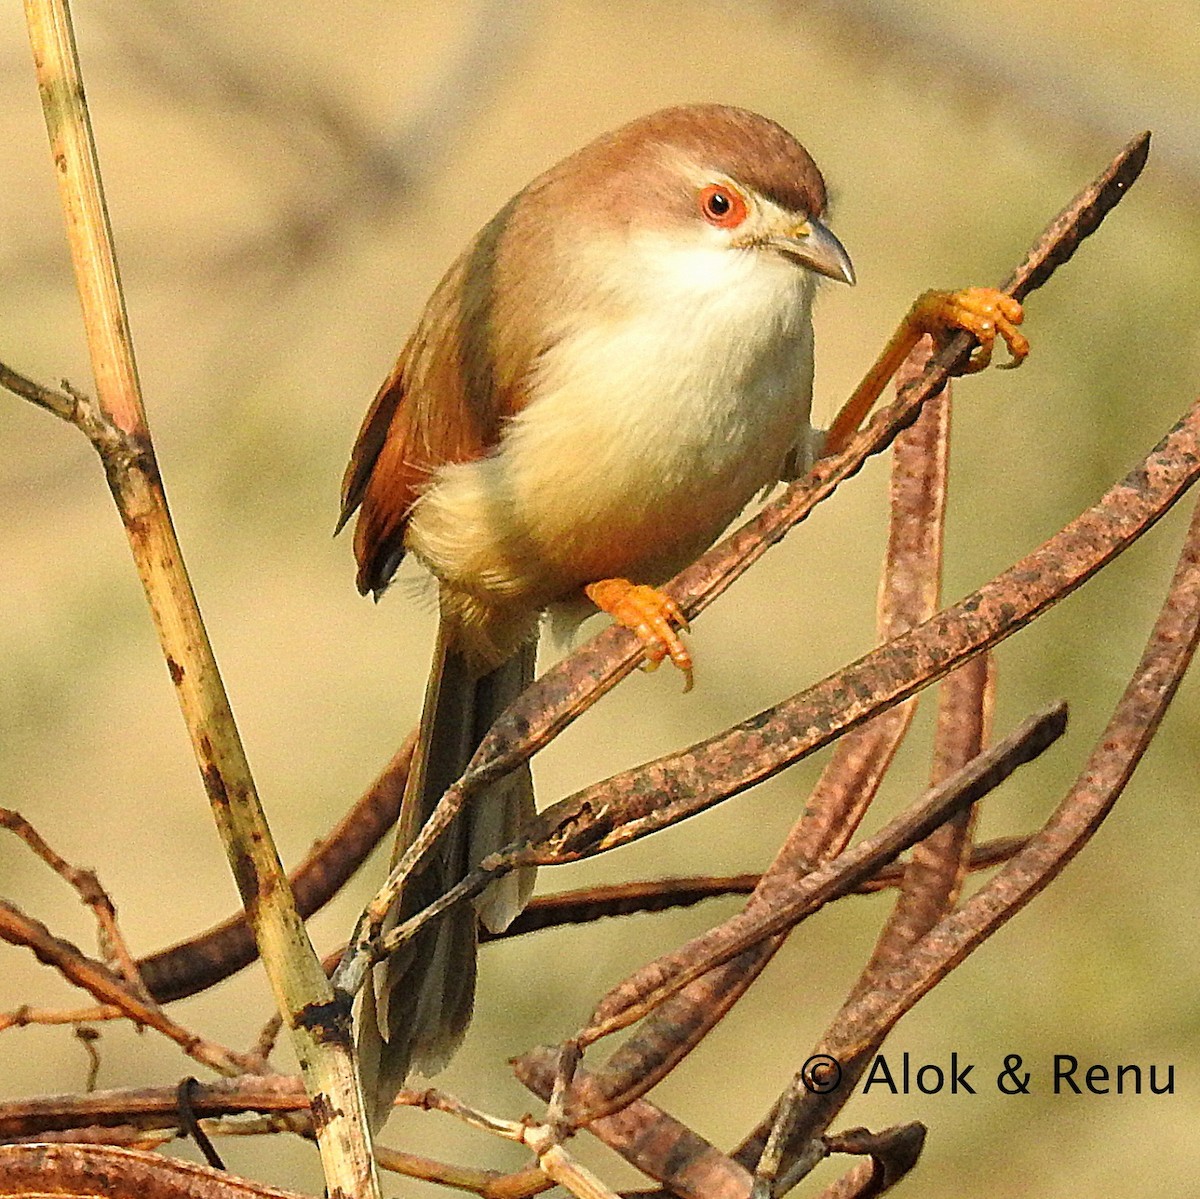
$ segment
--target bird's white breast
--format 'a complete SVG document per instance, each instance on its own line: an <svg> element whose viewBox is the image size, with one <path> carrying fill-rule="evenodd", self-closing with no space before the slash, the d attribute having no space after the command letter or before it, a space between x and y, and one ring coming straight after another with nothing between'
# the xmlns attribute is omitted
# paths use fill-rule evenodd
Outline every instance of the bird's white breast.
<svg viewBox="0 0 1200 1199"><path fill-rule="evenodd" d="M554 346L538 361L530 404L508 424L496 452L481 461L444 468L413 514L412 545L443 579L470 578L502 593L547 601L584 582L617 574L652 583L668 577L707 547L758 490L778 479L786 454L807 436L812 379L811 274L769 252L698 245L684 247L651 239L619 258L622 268L598 276L598 293L586 319L564 327Z"/></svg>

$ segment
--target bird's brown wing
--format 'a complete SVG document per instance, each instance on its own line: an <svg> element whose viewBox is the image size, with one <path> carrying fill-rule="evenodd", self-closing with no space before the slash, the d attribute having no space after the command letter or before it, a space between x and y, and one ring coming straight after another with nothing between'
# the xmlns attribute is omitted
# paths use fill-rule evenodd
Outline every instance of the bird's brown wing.
<svg viewBox="0 0 1200 1199"><path fill-rule="evenodd" d="M497 232L488 226L449 271L429 301L420 322L368 412L355 443L343 482L339 530L358 509L354 545L358 566L357 582L360 593L383 591L403 557L405 531L412 507L432 475L444 464L470 461L485 455L499 439L504 419L523 407L522 387L515 383L525 372L510 368L501 379L495 365L498 356L493 336L496 314L491 310Z"/></svg>

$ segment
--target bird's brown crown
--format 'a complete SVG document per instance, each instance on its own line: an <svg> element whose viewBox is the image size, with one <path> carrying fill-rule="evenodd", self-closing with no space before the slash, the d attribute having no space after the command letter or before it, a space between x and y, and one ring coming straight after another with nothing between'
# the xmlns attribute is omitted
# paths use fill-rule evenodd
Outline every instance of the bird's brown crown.
<svg viewBox="0 0 1200 1199"><path fill-rule="evenodd" d="M530 185L526 192L558 192L569 183L574 202L605 209L610 216L641 208L648 200L665 212L678 208L681 214L694 215L693 195L679 188L679 173L662 167L682 163L729 178L787 210L809 216L821 216L827 203L823 176L804 147L779 123L747 110L720 104L693 104L662 109L601 136L555 166Z"/></svg>

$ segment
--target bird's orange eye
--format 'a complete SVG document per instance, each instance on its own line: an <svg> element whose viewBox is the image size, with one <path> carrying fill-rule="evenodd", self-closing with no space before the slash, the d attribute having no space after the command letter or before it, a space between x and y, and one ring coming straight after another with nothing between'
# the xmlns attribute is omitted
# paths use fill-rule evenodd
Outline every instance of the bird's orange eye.
<svg viewBox="0 0 1200 1199"><path fill-rule="evenodd" d="M735 228L743 222L747 215L747 205L741 194L728 185L711 184L705 187L699 193L698 200L701 213L711 224L724 228Z"/></svg>

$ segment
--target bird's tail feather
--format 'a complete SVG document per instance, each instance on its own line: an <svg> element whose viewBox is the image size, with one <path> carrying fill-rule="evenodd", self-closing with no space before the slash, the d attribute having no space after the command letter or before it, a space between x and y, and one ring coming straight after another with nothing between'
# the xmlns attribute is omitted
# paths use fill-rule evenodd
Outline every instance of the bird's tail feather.
<svg viewBox="0 0 1200 1199"><path fill-rule="evenodd" d="M359 1023L359 1053L364 1091L375 1128L382 1124L411 1069L429 1075L442 1068L460 1044L472 1014L475 979L476 919L492 931L502 930L523 908L532 889L535 871L528 867L496 881L471 906L457 905L374 970L374 982L364 987ZM463 655L451 646L443 624L427 689L418 744L402 804L393 863L413 840L443 794L460 777L492 722L533 678L535 645L532 641L494 671L481 676L472 671ZM482 858L512 841L519 826L534 813L532 778L526 765L476 795L443 836L427 866L410 880L398 907L389 915L388 928L422 908L458 882Z"/></svg>

